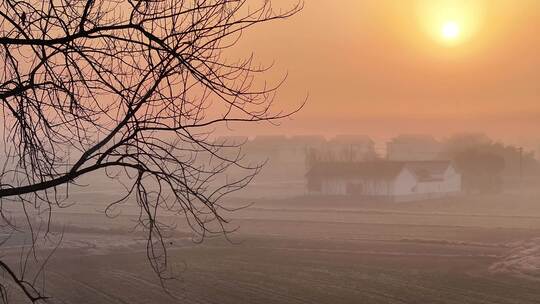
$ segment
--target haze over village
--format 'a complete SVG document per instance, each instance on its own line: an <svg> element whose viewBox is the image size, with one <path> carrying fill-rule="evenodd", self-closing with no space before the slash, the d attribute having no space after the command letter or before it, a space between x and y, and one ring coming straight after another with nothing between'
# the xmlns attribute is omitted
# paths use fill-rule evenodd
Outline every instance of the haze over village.
<svg viewBox="0 0 540 304"><path fill-rule="evenodd" d="M351 0L327 1L289 0L50 0L0 0L0 288L0 304L103 304L107 303L160 304L539 304L540 299L540 0Z"/></svg>
<svg viewBox="0 0 540 304"><path fill-rule="evenodd" d="M224 136L216 138L215 142L225 147L235 147L242 146L242 151L253 162L267 162L268 168L256 177L249 189L260 183L271 182L287 183L287 193L291 195L296 194L353 196L367 200L411 201L422 199L451 197L467 193L498 192L513 188L524 181L540 177L540 165L533 152L522 147L494 141L482 133L462 133L440 140L428 134L402 134L385 143L384 149L367 135L338 135L328 139L322 136L312 135L289 136L279 135L262 135L251 138L240 136ZM262 195L264 192L250 191Z"/></svg>

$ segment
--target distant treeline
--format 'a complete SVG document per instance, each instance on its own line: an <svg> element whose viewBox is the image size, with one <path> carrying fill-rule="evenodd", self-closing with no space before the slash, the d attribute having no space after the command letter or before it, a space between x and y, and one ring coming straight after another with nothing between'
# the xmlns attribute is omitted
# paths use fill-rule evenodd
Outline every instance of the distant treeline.
<svg viewBox="0 0 540 304"><path fill-rule="evenodd" d="M494 192L526 182L540 183L540 165L533 152L520 147L495 141L480 133L464 133L437 140L432 135L420 134L406 134L397 136L387 143L386 155L377 153L374 141L367 135L340 135L327 139L320 135L300 136L258 136L250 141L247 137L225 137L215 140L227 147L224 152L229 152L233 158L238 152L236 147L243 146L242 150L250 161L268 161L258 180L301 180L313 164L324 162L400 161L418 161L451 160L462 176L463 190L467 192Z"/></svg>
<svg viewBox="0 0 540 304"><path fill-rule="evenodd" d="M479 191L483 192L490 191L498 191L502 189L504 184L508 185L516 182L520 183L525 179L529 179L540 176L540 166L533 152L524 150L523 148L494 141L482 134L462 134L455 135L443 141L443 152L442 156L454 161L455 165L462 174L463 182L463 189L468 192L472 192Z"/></svg>

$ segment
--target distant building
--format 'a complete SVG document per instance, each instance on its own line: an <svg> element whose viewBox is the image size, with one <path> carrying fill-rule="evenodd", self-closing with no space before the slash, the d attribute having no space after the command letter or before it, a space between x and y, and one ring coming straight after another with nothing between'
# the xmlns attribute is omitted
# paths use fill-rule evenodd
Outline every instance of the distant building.
<svg viewBox="0 0 540 304"><path fill-rule="evenodd" d="M319 148L325 145L326 144L326 140L323 136L319 135L296 135L298 136L294 136L290 137L290 139L291 145L296 146L294 147L302 149L311 148Z"/></svg>
<svg viewBox="0 0 540 304"><path fill-rule="evenodd" d="M243 151L246 155L246 159L254 163L260 162L265 162L265 166L256 179L257 182L269 182L267 181L278 182L288 181L305 182L304 178L307 168L309 151L321 149L326 143L324 136L310 135L293 136L289 137L281 135L264 135L262 136L257 136L252 140L248 141L244 147Z"/></svg>
<svg viewBox="0 0 540 304"><path fill-rule="evenodd" d="M337 158L336 160L347 161L361 161L372 160L376 157L374 141L368 136L364 135L338 135L329 141L330 150L333 151Z"/></svg>
<svg viewBox="0 0 540 304"><path fill-rule="evenodd" d="M247 143L245 147L247 154L256 159L262 159L260 160L269 159L275 161L287 160L291 153L287 149L289 145L290 141L286 136L280 135L264 135L262 136L257 136L252 140Z"/></svg>
<svg viewBox="0 0 540 304"><path fill-rule="evenodd" d="M312 194L347 196L370 199L400 202L455 196L461 192L461 176L455 169L450 161L413 161L409 162L395 161L369 161L367 162L321 162L313 165L307 175L307 181L308 191Z"/></svg>
<svg viewBox="0 0 540 304"><path fill-rule="evenodd" d="M369 137L365 135L337 135L337 136L317 147L309 151L310 152L308 156L311 161L324 161L329 162L334 161L345 162L374 160L376 157L374 141Z"/></svg>
<svg viewBox="0 0 540 304"><path fill-rule="evenodd" d="M327 144L326 140L323 136L315 135L301 135L297 136L293 136L289 138L290 143L288 149L292 153L291 157L294 159L300 159L305 166L306 161L306 157L309 155L310 151L320 150Z"/></svg>
<svg viewBox="0 0 540 304"><path fill-rule="evenodd" d="M443 149L442 144L430 135L399 135L387 143L387 160L394 161L415 161L440 160Z"/></svg>

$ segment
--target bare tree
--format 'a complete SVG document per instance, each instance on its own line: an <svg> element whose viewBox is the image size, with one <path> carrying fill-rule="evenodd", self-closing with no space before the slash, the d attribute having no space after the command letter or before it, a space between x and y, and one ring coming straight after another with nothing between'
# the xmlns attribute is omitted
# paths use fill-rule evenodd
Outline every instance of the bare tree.
<svg viewBox="0 0 540 304"><path fill-rule="evenodd" d="M0 0L0 55L4 64L0 72L0 92L4 150L2 156L3 165L0 177L0 226L19 230L8 211L8 205L25 211L29 208L44 210L48 217L45 233L56 208L61 207L79 177L98 172L112 179L121 180L125 190L121 199L110 203L110 207L128 200L136 201L140 210L139 223L148 234L147 251L150 264L161 280L168 279L167 256L163 239L164 225L157 216L164 212L183 216L202 241L208 234L227 233L226 220L221 213L227 209L220 204L224 196L247 185L262 167L243 163L240 150L232 157L219 151L239 146L210 140L213 130L235 123L279 120L294 113L301 105L287 112L273 109L275 94L281 83L271 86L258 78L269 68L254 64L252 57L237 61L227 61L224 52L239 40L244 30L260 23L290 17L303 7L298 3L286 11L276 11L268 0L154 0L148 1L122 0L54 0L48 1ZM44 299L40 291L4 261L0 261L0 269L6 279L17 285L32 303ZM247 174L235 180L223 179L225 173L231 166L245 170ZM0 285L0 299L7 301L4 285ZM26 222L34 234L32 220Z"/></svg>

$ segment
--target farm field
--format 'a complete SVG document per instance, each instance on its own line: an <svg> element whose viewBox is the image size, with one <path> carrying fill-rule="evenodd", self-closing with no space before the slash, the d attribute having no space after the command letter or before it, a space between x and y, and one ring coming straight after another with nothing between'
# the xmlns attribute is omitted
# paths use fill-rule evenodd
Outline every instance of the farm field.
<svg viewBox="0 0 540 304"><path fill-rule="evenodd" d="M241 228L231 236L232 243L220 238L206 240L203 244L193 244L186 227L179 226L179 231L170 241L170 261L177 264L178 279L166 282L170 294L165 294L146 261L143 236L136 233L127 233L123 230L129 226L130 211L115 219L119 226L115 229L96 228L94 224L104 220L101 213L71 212L61 216L70 227L79 227L65 234L62 246L47 265L47 291L54 296L52 303L376 303L384 304L405 303L538 303L540 296L540 213L537 208L526 214L519 213L520 208L534 203L535 197L524 198L518 202L513 199L511 204L498 195L491 208L486 208L489 197L461 198L454 201L437 201L406 204L362 203L350 201L328 201L305 198L281 200L262 200L254 206L229 214L233 224Z"/></svg>

